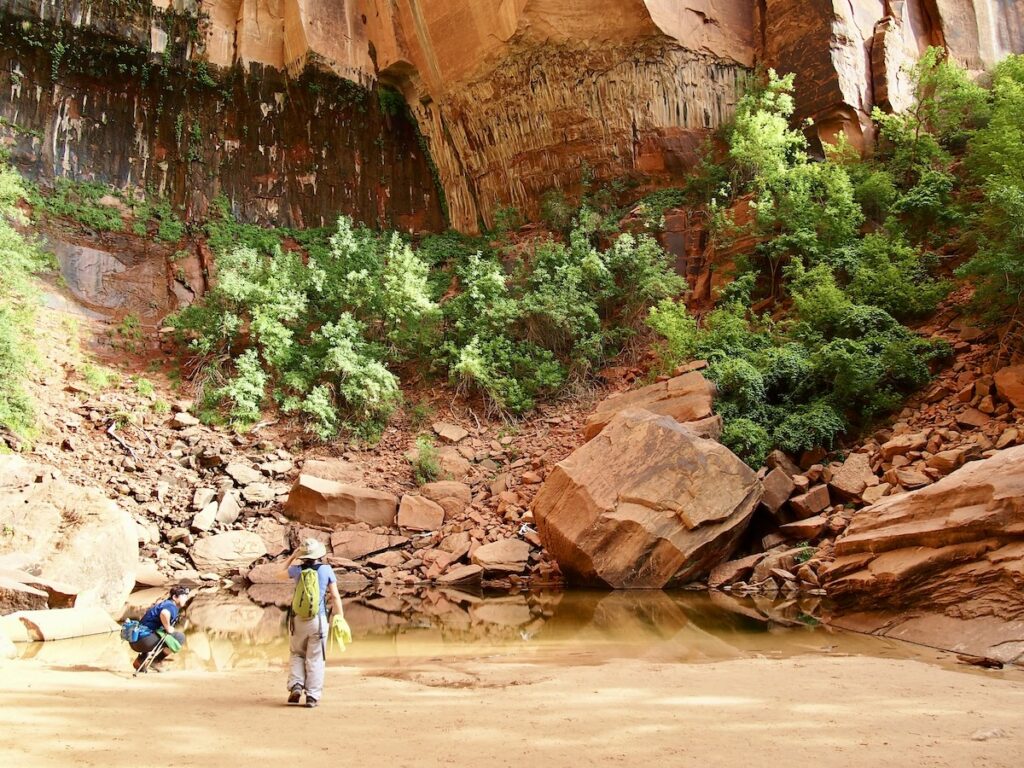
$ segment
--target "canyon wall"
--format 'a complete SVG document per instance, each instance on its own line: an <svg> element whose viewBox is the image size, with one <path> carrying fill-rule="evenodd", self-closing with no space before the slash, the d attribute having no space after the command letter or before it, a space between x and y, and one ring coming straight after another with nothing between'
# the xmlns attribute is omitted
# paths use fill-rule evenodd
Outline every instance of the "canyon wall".
<svg viewBox="0 0 1024 768"><path fill-rule="evenodd" d="M185 205L191 216L201 216L215 194L224 193L245 220L299 226L317 225L344 211L370 224L433 230L443 225L441 186L453 226L468 232L490 224L498 207L511 205L534 215L540 195L552 188L574 195L584 180L627 180L642 188L677 184L699 155L707 136L729 119L746 77L758 63L797 74L798 118L812 120L811 137L830 141L842 130L855 144L868 145L871 108L903 109L910 97L906 70L929 44L946 45L953 57L977 73L1009 53L1024 50L1024 0L359 0L0 0L4 45L0 60L0 131L22 170L41 177L68 176L149 187ZM389 96L378 103L375 88L398 90L409 109Z"/></svg>
<svg viewBox="0 0 1024 768"><path fill-rule="evenodd" d="M275 0L208 3L162 8L145 0L0 0L0 136L22 173L45 182L59 176L146 191L180 205L187 219L202 219L216 196L224 195L240 219L270 225L309 227L330 224L343 212L374 226L392 226L412 230L444 228L442 204L423 140L403 109L390 114L379 107L369 70L359 69L339 46L337 30L308 23L300 12L291 24ZM313 43L334 56L316 54ZM357 47L367 59L365 41Z"/></svg>

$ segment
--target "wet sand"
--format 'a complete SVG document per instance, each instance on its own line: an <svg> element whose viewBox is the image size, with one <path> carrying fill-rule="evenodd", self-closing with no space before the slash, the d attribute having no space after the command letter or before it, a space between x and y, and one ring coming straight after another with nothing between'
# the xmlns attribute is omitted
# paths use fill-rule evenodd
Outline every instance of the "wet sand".
<svg viewBox="0 0 1024 768"><path fill-rule="evenodd" d="M1020 767L1024 758L1024 672L990 672L956 669L916 660L808 654L786 658L750 658L694 664L642 659L556 659L524 661L513 657L346 661L331 663L323 703L315 711L284 706L284 669L211 671L183 670L132 679L127 673L98 667L53 665L39 660L0 662L0 765L15 768L90 766L136 768L141 765L222 766L285 764L316 766L640 766L875 766Z"/></svg>

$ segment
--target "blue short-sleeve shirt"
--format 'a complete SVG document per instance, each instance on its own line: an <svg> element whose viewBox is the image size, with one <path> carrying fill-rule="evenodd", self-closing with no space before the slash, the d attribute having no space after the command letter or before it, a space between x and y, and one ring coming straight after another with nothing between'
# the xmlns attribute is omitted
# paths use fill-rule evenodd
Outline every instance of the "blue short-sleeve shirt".
<svg viewBox="0 0 1024 768"><path fill-rule="evenodd" d="M320 599L320 615L326 615L326 599L329 585L338 581L332 567L326 564L317 564L316 569L319 583ZM304 566L294 565L289 567L288 574L296 583L298 581L301 571Z"/></svg>
<svg viewBox="0 0 1024 768"><path fill-rule="evenodd" d="M168 610L170 617L170 622L173 627L179 616L179 608L173 600L167 599L152 605L146 612L140 622L140 624L152 633L162 628L162 623L160 619L160 615L163 610Z"/></svg>

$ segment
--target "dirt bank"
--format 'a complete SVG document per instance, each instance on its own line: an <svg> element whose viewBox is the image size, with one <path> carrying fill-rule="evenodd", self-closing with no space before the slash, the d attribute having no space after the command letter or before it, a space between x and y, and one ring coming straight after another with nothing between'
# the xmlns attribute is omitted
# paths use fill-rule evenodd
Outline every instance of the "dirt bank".
<svg viewBox="0 0 1024 768"><path fill-rule="evenodd" d="M14 662L0 668L0 764L25 768L70 765L128 768L151 763L178 767L284 763L314 766L575 765L654 765L751 766L815 765L819 767L897 764L904 766L1019 766L1024 743L1024 677L1017 673L959 672L916 661L866 658L804 656L791 659L752 659L704 664L666 664L637 660L573 666L512 663L493 660L331 667L324 701L318 711L284 707L283 674L271 671L218 673L174 672L137 679L104 670L45 667L36 662Z"/></svg>

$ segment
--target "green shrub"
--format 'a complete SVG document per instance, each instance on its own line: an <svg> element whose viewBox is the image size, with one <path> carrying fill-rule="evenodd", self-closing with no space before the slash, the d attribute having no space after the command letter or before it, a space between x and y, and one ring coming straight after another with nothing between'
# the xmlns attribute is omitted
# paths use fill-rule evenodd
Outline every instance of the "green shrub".
<svg viewBox="0 0 1024 768"><path fill-rule="evenodd" d="M760 467L772 448L772 442L766 429L759 424L747 418L739 417L728 421L723 430L721 442L752 467Z"/></svg>
<svg viewBox="0 0 1024 768"><path fill-rule="evenodd" d="M439 478L441 473L438 452L431 438L426 435L421 435L416 438L416 452L408 457L412 466L413 474L416 483L421 486L428 483L433 482Z"/></svg>
<svg viewBox="0 0 1024 768"><path fill-rule="evenodd" d="M48 266L48 262L33 242L26 240L11 223L21 218L16 206L27 193L17 174L8 164L5 157L0 157L0 262L4 266L0 273L0 425L19 435L26 436L33 432L35 420L33 403L24 386L35 362L34 321L39 295L31 276Z"/></svg>
<svg viewBox="0 0 1024 768"><path fill-rule="evenodd" d="M973 305L983 317L991 321L1017 319L1024 302L1024 127L1020 118L1024 111L1024 56L1009 57L996 68L993 76L991 120L970 139L967 158L968 165L983 194L983 200L973 221L979 242L978 253L958 271L958 275L974 279L977 288Z"/></svg>
<svg viewBox="0 0 1024 768"><path fill-rule="evenodd" d="M904 320L922 317L934 312L938 304L948 294L949 286L930 277L925 260L918 250L908 245L902 237L879 233L866 236L859 244L856 262L848 288L849 297L855 302L881 308L897 319Z"/></svg>
<svg viewBox="0 0 1024 768"><path fill-rule="evenodd" d="M575 212L575 208L569 202L564 192L558 189L550 189L541 196L540 203L540 213L542 221L554 232L567 232L571 226Z"/></svg>
<svg viewBox="0 0 1024 768"><path fill-rule="evenodd" d="M227 400L230 404L230 419L236 425L244 428L254 424L260 419L262 403L264 399L268 377L261 365L255 350L249 349L242 353L235 361L235 376L216 392L216 397L220 400Z"/></svg>

